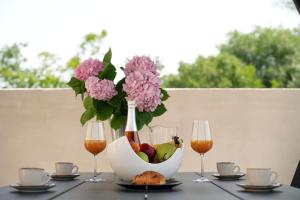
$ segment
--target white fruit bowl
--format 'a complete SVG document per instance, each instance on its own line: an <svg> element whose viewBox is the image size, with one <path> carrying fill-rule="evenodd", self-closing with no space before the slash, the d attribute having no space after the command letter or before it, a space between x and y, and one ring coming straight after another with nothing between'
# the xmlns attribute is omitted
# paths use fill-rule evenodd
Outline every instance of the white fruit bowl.
<svg viewBox="0 0 300 200"><path fill-rule="evenodd" d="M174 154L167 160L161 163L151 164L153 163L148 163L141 159L133 150L128 142L127 137L123 136L108 145L107 149L108 157L112 168L116 176L124 180L132 180L134 176L135 176L149 170L153 171L158 172L166 177L166 179L170 179L178 170L181 164L183 156L183 148L177 148Z"/></svg>

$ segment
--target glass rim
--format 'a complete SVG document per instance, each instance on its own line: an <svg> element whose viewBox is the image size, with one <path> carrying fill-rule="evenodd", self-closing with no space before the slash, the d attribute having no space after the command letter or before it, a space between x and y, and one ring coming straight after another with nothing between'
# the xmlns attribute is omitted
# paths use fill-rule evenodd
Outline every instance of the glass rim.
<svg viewBox="0 0 300 200"><path fill-rule="evenodd" d="M271 168L246 168L246 170L271 170Z"/></svg>
<svg viewBox="0 0 300 200"><path fill-rule="evenodd" d="M74 164L71 162L55 162L55 164Z"/></svg>
<svg viewBox="0 0 300 200"><path fill-rule="evenodd" d="M221 162L217 162L217 164L236 164L233 162L227 161L223 161Z"/></svg>
<svg viewBox="0 0 300 200"><path fill-rule="evenodd" d="M103 124L106 122L99 120L91 120L86 123L88 124L94 124L95 123L99 124Z"/></svg>
<svg viewBox="0 0 300 200"><path fill-rule="evenodd" d="M19 170L40 170L44 171L44 169L43 168L35 167L21 167L23 168L19 168Z"/></svg>
<svg viewBox="0 0 300 200"><path fill-rule="evenodd" d="M195 123L196 122L209 122L209 120L205 119L196 119L192 121Z"/></svg>
<svg viewBox="0 0 300 200"><path fill-rule="evenodd" d="M152 126L149 126L149 129L155 128L159 128L170 129L176 129L177 131L178 127L176 125L175 127L167 126L156 125Z"/></svg>

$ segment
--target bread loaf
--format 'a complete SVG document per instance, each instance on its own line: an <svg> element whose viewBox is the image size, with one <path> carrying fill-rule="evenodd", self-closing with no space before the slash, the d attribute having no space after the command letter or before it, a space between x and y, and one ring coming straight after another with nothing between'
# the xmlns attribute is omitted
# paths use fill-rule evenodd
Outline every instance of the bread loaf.
<svg viewBox="0 0 300 200"><path fill-rule="evenodd" d="M166 183L166 180L164 176L157 172L151 171L146 171L141 174L134 177L133 182L133 184L140 185L162 185Z"/></svg>

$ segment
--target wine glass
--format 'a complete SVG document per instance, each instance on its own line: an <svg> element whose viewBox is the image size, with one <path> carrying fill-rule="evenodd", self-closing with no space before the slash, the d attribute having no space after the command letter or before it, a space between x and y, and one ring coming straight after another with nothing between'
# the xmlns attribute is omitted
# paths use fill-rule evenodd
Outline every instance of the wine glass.
<svg viewBox="0 0 300 200"><path fill-rule="evenodd" d="M200 154L201 162L201 170L200 177L193 181L199 183L210 181L208 179L204 177L204 165L203 160L204 158L204 154L212 148L213 144L213 143L209 126L209 124L208 120L194 120L193 125L192 133L191 146L193 150Z"/></svg>
<svg viewBox="0 0 300 200"><path fill-rule="evenodd" d="M97 121L93 121L88 123L87 128L86 136L84 144L86 149L91 153L94 155L94 174L93 178L86 180L88 182L101 182L105 181L105 180L101 178L97 178L97 161L96 156L105 149L106 145L106 142L104 130L104 123L102 122Z"/></svg>
<svg viewBox="0 0 300 200"><path fill-rule="evenodd" d="M174 136L177 136L177 127L164 127L157 125L159 126L155 126L149 127L150 130L149 134L150 138L150 143L154 146L156 146L160 144L170 142L172 141Z"/></svg>

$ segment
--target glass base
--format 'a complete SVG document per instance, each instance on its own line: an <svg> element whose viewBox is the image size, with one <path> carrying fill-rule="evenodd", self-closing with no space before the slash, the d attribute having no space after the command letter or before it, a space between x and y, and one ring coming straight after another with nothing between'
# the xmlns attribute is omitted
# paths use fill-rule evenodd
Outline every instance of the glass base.
<svg viewBox="0 0 300 200"><path fill-rule="evenodd" d="M95 183L102 182L106 182L106 180L105 179L93 177L94 178L91 178L84 181L86 182L90 182Z"/></svg>
<svg viewBox="0 0 300 200"><path fill-rule="evenodd" d="M210 182L210 180L204 177L199 177L201 178L198 178L194 180L192 181L196 183L201 183Z"/></svg>

